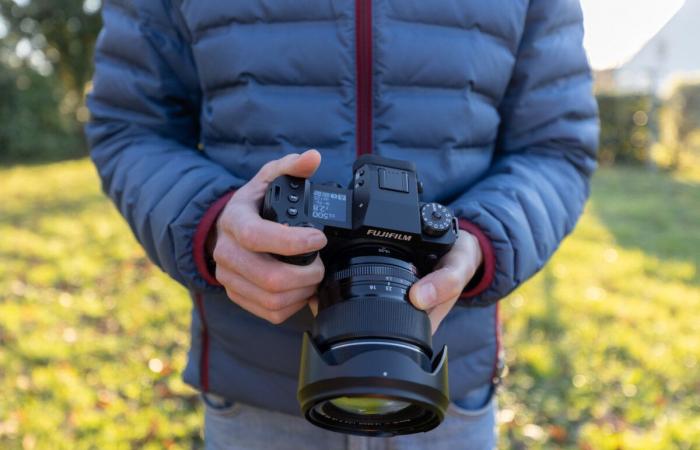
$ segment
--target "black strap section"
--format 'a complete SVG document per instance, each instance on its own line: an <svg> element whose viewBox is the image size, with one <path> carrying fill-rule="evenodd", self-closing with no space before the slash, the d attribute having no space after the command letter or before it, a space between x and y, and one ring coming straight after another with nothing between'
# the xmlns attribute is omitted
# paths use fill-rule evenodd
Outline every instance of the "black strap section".
<svg viewBox="0 0 700 450"><path fill-rule="evenodd" d="M366 297L362 299L345 301L333 305L320 311L314 323L313 335L320 346L324 346L347 340L363 338L382 338L395 339L408 342L420 347L432 353L431 330L430 322L426 313L415 308L407 302L379 297Z"/></svg>

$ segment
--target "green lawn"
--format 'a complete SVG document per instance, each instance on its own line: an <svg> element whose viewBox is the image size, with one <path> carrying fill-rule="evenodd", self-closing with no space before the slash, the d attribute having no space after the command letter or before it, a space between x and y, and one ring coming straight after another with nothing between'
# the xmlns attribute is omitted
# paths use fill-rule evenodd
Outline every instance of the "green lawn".
<svg viewBox="0 0 700 450"><path fill-rule="evenodd" d="M503 303L504 335L510 369L501 397L501 440L503 448L638 449L700 449L700 176L675 177L632 169L605 169L595 177L592 201L574 236L570 237L544 271ZM196 394L179 380L188 342L190 302L185 292L147 262L125 224L99 190L97 179L88 160L0 170L0 449L163 448L188 448L200 446L200 409Z"/></svg>

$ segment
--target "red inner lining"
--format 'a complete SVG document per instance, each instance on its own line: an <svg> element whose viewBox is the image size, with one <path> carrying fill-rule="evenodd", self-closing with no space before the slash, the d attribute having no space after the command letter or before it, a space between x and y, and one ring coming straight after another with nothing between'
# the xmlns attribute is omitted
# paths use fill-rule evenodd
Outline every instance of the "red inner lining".
<svg viewBox="0 0 700 450"><path fill-rule="evenodd" d="M209 389L209 336L203 301L203 297L201 293L197 293L195 297L197 307L200 317L200 321L202 325L201 336L202 342L201 346L202 352L200 359L200 382L202 391L206 393Z"/></svg>
<svg viewBox="0 0 700 450"><path fill-rule="evenodd" d="M196 267L201 277L209 284L215 286L221 286L213 273L210 273L207 262L206 247L207 238L213 227L216 227L216 221L235 191L231 191L221 197L213 204L209 208L200 220L196 229L193 240L193 256Z"/></svg>
<svg viewBox="0 0 700 450"><path fill-rule="evenodd" d="M492 379L495 380L500 374L499 361L502 350L501 330L500 307L500 303L496 303L494 311L495 332L496 348L496 352L493 364L492 373Z"/></svg>
<svg viewBox="0 0 700 450"><path fill-rule="evenodd" d="M372 0L356 0L355 6L356 18L356 74L357 92L356 151L358 156L372 152L372 34Z"/></svg>
<svg viewBox="0 0 700 450"><path fill-rule="evenodd" d="M483 233L479 227L464 219L459 219L459 225L461 229L470 233L476 237L482 250L483 260L483 272L482 277L475 286L471 287L469 290L462 293L461 298L468 298L476 296L487 290L492 283L495 276L495 253L490 239Z"/></svg>

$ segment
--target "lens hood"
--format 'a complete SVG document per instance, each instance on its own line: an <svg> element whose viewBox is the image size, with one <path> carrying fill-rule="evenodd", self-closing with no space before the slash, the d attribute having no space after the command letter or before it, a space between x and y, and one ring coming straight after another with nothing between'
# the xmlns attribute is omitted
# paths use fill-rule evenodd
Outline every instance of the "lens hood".
<svg viewBox="0 0 700 450"><path fill-rule="evenodd" d="M315 425L334 431L367 436L388 436L426 432L438 426L443 419L449 402L447 351L446 346L432 359L430 371L425 370L417 360L407 355L405 351L396 351L401 347L411 349L410 345L399 341L366 339L343 344L357 347L350 356L338 359L334 354L337 350L333 347L322 353L307 331L303 337L299 382L297 396L304 416ZM376 399L410 405L398 411L384 414L354 414L335 406L334 399Z"/></svg>

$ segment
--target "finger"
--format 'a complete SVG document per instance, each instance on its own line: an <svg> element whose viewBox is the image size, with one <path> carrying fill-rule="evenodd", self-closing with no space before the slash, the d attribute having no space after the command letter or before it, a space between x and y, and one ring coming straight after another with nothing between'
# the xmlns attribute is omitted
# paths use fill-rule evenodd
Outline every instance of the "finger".
<svg viewBox="0 0 700 450"><path fill-rule="evenodd" d="M267 187L273 180L282 175L289 175L302 178L309 178L315 173L321 162L321 155L316 149L310 149L300 155L298 154L290 154L280 159L271 161L265 164L251 180L246 185L250 194L257 199L263 196Z"/></svg>
<svg viewBox="0 0 700 450"><path fill-rule="evenodd" d="M454 298L446 302L441 303L428 312L428 314L431 324L431 333L435 334L439 327L442 322L451 310L458 299L458 297L454 297Z"/></svg>
<svg viewBox="0 0 700 450"><path fill-rule="evenodd" d="M471 277L466 268L459 266L446 266L431 273L420 280L412 286L409 292L409 297L412 303L418 308L424 310L428 310L451 299L459 296L467 282Z"/></svg>
<svg viewBox="0 0 700 450"><path fill-rule="evenodd" d="M225 286L234 290L246 299L256 303L264 309L270 311L278 311L286 309L289 306L306 300L313 296L316 290L316 286L309 286L278 293L269 292L264 290L250 282L235 272L230 270L222 270L217 273L217 279Z"/></svg>
<svg viewBox="0 0 700 450"><path fill-rule="evenodd" d="M452 249L439 261L435 271L424 277L412 286L409 295L411 302L419 309L428 310L455 297L459 296L469 280L473 277L481 260L481 254L478 242L475 237L465 232L460 231L460 235Z"/></svg>
<svg viewBox="0 0 700 450"><path fill-rule="evenodd" d="M446 266L460 266L465 267L465 270L469 270L470 266L477 267L481 262L483 257L479 243L475 236L460 229L458 237L451 251L442 258L437 267L438 268Z"/></svg>
<svg viewBox="0 0 700 450"><path fill-rule="evenodd" d="M273 324L277 325L282 323L307 305L307 301L303 300L297 303L290 305L283 309L276 311L272 311L264 309L260 305L253 301L244 297L234 289L227 289L227 294L231 300L242 308L254 315L268 321Z"/></svg>
<svg viewBox="0 0 700 450"><path fill-rule="evenodd" d="M225 230L230 229L236 240L239 244L248 250L260 253L270 253L290 256L308 253L320 250L327 244L327 239L322 231L309 227L291 227L263 219L256 212L244 211L230 218L232 222L229 229L227 224L222 224Z"/></svg>
<svg viewBox="0 0 700 450"><path fill-rule="evenodd" d="M233 270L246 279L264 290L277 293L319 284L324 277L324 266L318 256L313 263L307 266L298 266L281 262L266 254L251 252L238 246L230 245L218 245L214 252L214 257L217 264L217 273L219 268Z"/></svg>

